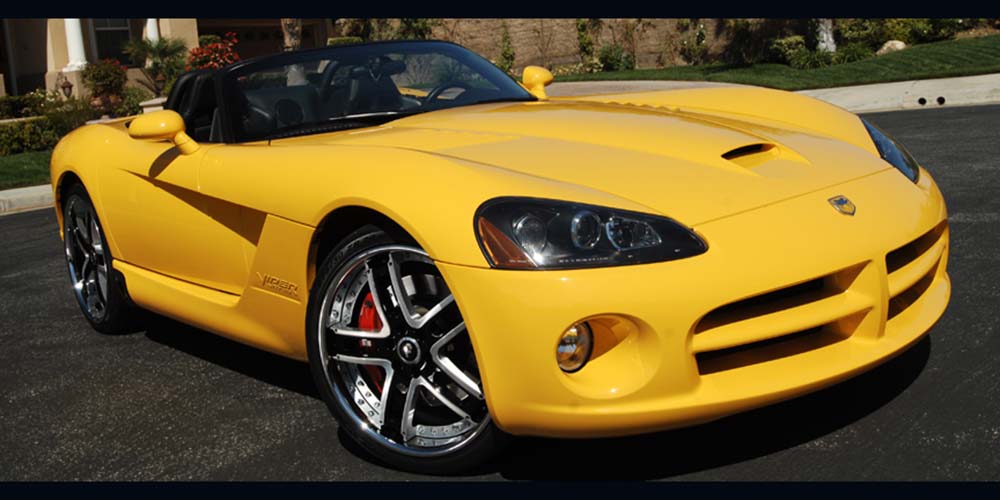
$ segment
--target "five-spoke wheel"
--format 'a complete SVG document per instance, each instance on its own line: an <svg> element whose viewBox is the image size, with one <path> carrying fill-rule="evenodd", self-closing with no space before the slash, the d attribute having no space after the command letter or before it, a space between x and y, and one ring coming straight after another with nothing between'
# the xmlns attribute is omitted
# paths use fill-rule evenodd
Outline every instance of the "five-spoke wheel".
<svg viewBox="0 0 1000 500"><path fill-rule="evenodd" d="M499 431L492 426L471 341L456 302L432 260L418 246L392 242L385 233L373 229L359 235L329 259L318 276L311 305L311 357L321 390L341 424L359 441L382 458L404 468L443 473L467 447L480 455L482 444L495 445Z"/></svg>

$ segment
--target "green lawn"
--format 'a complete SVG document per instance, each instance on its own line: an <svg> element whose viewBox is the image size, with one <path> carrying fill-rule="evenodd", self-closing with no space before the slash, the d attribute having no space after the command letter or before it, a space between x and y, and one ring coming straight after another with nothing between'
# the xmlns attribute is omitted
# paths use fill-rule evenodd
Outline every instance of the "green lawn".
<svg viewBox="0 0 1000 500"><path fill-rule="evenodd" d="M23 153L7 156L0 156L0 190L50 183L50 173L49 166L51 151L40 151Z"/></svg>
<svg viewBox="0 0 1000 500"><path fill-rule="evenodd" d="M962 76L1000 72L1000 34L983 37L948 41L919 45L897 52L860 61L814 69L798 70L782 64L759 64L747 67L716 64L571 75L559 77L556 81L643 80L701 80L756 85L788 90L796 90L909 80Z"/></svg>

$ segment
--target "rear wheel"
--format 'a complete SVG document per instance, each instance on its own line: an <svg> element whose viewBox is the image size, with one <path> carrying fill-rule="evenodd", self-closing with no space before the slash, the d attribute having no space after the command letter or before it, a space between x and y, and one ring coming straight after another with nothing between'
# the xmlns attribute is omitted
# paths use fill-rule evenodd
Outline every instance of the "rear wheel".
<svg viewBox="0 0 1000 500"><path fill-rule="evenodd" d="M87 192L82 185L76 184L69 189L63 202L64 238L65 253L70 277L75 296L83 314L94 329L102 333L111 334L125 333L132 330L135 324L135 312L130 304L124 284L112 267L113 258L107 245L102 226Z"/></svg>
<svg viewBox="0 0 1000 500"><path fill-rule="evenodd" d="M369 226L351 235L320 267L310 300L308 332L310 363L321 395L348 435L381 460L401 469L430 473L453 473L476 466L497 452L507 437L493 425L485 402L474 353L461 313L433 261L418 247L408 242L396 242L382 230Z"/></svg>

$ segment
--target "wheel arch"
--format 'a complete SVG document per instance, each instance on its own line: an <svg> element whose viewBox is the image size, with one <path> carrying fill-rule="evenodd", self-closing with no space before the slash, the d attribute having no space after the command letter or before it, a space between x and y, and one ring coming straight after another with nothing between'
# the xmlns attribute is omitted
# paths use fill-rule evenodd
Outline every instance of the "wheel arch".
<svg viewBox="0 0 1000 500"><path fill-rule="evenodd" d="M420 246L418 239L392 217L379 210L366 206L357 204L352 204L339 207L326 214L317 226L311 241L308 255L307 272L308 286L310 290L315 280L317 270L326 258L331 253L341 244L348 235L361 228L368 225L375 226L385 231L395 238L415 244Z"/></svg>
<svg viewBox="0 0 1000 500"><path fill-rule="evenodd" d="M75 172L71 170L64 170L59 176L55 183L54 193L55 197L54 203L57 214L57 221L59 226L60 236L64 230L63 209L63 203L69 191L73 186L78 185L83 186L84 190L90 193L80 176Z"/></svg>

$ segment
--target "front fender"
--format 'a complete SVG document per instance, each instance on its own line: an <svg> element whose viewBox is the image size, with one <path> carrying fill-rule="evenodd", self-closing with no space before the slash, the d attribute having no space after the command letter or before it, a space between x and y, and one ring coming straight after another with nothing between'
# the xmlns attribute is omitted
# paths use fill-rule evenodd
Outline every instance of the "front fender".
<svg viewBox="0 0 1000 500"><path fill-rule="evenodd" d="M520 196L565 199L637 211L649 210L631 201L593 189L516 172L484 164L414 150L386 147L338 145L260 145L227 145L209 153L199 176L201 193L315 227L331 212L344 206L361 206L380 212L404 228L435 260L475 267L489 267L476 241L473 218L476 210L485 200L501 196Z"/></svg>

